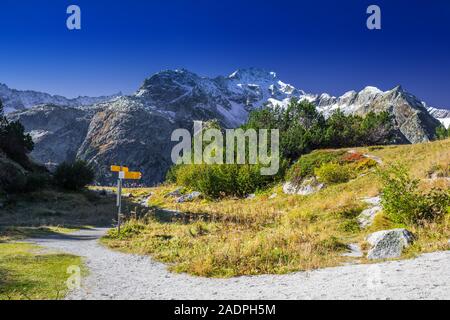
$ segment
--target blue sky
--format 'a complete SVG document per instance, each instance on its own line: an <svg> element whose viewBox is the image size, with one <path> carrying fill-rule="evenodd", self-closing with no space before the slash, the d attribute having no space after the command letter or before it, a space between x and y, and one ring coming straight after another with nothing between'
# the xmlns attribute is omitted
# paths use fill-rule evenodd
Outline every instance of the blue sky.
<svg viewBox="0 0 450 320"><path fill-rule="evenodd" d="M309 92L328 92L337 96L351 89L361 89L367 85L377 86L385 90L399 84L432 105L450 107L450 0L421 1L417 0L380 1L376 0L312 1L229 0L225 1L199 0L129 0L125 1L87 0L2 0L0 4L0 82L19 89L31 89L69 96L110 94L119 91L130 93L137 89L145 78L162 69L185 68L205 76L227 75L239 67L258 67L277 72L282 80ZM80 5L82 12L82 31L69 31L66 27L66 7L71 4ZM378 4L382 11L382 30L371 31L366 28L366 8L371 4Z"/></svg>

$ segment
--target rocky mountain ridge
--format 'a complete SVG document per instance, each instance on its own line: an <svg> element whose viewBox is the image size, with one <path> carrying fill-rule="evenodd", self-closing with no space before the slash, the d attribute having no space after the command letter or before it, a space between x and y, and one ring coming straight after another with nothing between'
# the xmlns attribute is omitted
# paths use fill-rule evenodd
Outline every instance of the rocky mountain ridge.
<svg viewBox="0 0 450 320"><path fill-rule="evenodd" d="M38 105L47 104L51 104L63 106L77 107L93 105L94 104L111 100L116 98L122 95L122 93L118 93L113 95L107 96L93 97L81 96L71 99L58 95L53 95L46 93L30 90L24 90L10 89L7 85L0 83L0 98L4 105L6 114L8 113L33 107Z"/></svg>
<svg viewBox="0 0 450 320"><path fill-rule="evenodd" d="M334 97L327 94L316 95L307 93L279 80L275 73L253 68L237 70L228 76L221 76L213 78L202 77L187 70L166 70L147 78L134 94L120 97L88 107L59 106L54 104L49 104L9 114L10 119L19 119L32 135L37 145L31 156L43 163L54 164L77 157L88 161L96 170L100 183L109 183L115 181L109 170L110 164L122 164L143 172L145 178L143 183L150 184L162 181L168 168L172 165L170 155L172 147L176 142L171 142L171 133L178 128L192 129L192 121L216 119L225 127L234 128L245 122L250 111L256 108L286 105L291 98L306 99L316 105L318 109L327 116L339 108L344 112L363 115L370 111L389 111L394 117L398 131L404 137L404 141L414 143L428 141L433 138L435 130L439 123L427 110L424 103L400 87L385 92L373 87L367 87L359 92L351 91L340 97Z"/></svg>

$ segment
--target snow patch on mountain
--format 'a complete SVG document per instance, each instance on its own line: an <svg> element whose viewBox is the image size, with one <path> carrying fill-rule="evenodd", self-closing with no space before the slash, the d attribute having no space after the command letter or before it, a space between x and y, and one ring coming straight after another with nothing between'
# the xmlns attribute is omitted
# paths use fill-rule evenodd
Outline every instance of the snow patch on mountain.
<svg viewBox="0 0 450 320"><path fill-rule="evenodd" d="M449 128L450 126L450 110L444 109L440 109L432 107L427 107L427 111L434 117L441 122L444 126L444 127ZM424 102L424 106L426 107L426 105Z"/></svg>

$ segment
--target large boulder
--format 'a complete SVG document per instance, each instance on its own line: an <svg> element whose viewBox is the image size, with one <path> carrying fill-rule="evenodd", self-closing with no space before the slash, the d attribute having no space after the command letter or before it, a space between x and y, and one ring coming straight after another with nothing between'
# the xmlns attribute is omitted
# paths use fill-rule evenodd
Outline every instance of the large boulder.
<svg viewBox="0 0 450 320"><path fill-rule="evenodd" d="M384 230L373 233L367 237L367 241L371 246L367 256L368 259L379 259L396 258L400 257L404 249L410 245L413 241L414 237L412 233L405 229L401 228L401 229Z"/></svg>

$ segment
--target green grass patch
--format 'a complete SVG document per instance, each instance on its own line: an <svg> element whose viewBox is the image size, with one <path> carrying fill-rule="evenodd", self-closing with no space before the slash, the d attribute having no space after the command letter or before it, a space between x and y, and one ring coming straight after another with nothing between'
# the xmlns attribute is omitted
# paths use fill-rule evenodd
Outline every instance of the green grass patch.
<svg viewBox="0 0 450 320"><path fill-rule="evenodd" d="M78 266L82 269L82 262L81 258L73 255L57 253L46 253L38 246L27 243L9 242L11 243L0 243L0 300L24 300L47 299L62 299L68 291L66 281L70 275L66 272L69 266Z"/></svg>

